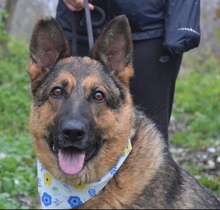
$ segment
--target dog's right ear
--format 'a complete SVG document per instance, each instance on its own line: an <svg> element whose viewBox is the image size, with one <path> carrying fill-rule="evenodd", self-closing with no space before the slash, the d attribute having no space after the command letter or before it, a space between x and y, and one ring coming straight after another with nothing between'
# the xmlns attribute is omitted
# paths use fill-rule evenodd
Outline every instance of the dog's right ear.
<svg viewBox="0 0 220 210"><path fill-rule="evenodd" d="M30 59L28 67L28 72L32 81L34 80L43 73L49 71L58 60L70 56L70 51L69 47L68 42L61 28L57 22L53 17L48 17L44 16L39 18L34 27L31 39L30 46Z"/></svg>
<svg viewBox="0 0 220 210"><path fill-rule="evenodd" d="M133 71L132 60L133 48L132 41L131 32L128 20L125 15L120 15L113 19L109 23L99 36L94 45L92 52L93 58L100 61L116 76L127 86L128 86L130 78L133 76Z"/></svg>

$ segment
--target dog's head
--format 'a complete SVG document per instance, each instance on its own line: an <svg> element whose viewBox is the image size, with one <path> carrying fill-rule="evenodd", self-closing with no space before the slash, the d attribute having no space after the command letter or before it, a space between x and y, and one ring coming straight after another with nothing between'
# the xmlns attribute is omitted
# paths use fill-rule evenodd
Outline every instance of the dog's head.
<svg viewBox="0 0 220 210"><path fill-rule="evenodd" d="M46 169L50 171L54 177L62 181L71 182L76 184L95 181L102 177L117 161L126 145L132 130L133 116L132 100L129 91L129 79L133 75L132 60L132 44L129 24L125 16L119 16L112 21L102 33L95 43L92 53L92 58L86 57L71 57L68 43L61 29L55 20L50 17L43 17L38 20L33 31L30 46L30 58L28 66L28 71L31 82L31 91L33 100L31 108L30 121L30 129L33 135L35 148L39 159Z"/></svg>

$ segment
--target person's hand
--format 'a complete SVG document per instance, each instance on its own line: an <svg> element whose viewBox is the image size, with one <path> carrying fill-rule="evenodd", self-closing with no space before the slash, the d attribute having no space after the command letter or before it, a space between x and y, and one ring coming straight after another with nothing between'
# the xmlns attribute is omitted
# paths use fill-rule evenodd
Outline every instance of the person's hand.
<svg viewBox="0 0 220 210"><path fill-rule="evenodd" d="M63 0L67 7L72 11L79 11L83 9L84 7L84 0ZM89 9L92 10L94 9L94 6L91 4L89 4Z"/></svg>

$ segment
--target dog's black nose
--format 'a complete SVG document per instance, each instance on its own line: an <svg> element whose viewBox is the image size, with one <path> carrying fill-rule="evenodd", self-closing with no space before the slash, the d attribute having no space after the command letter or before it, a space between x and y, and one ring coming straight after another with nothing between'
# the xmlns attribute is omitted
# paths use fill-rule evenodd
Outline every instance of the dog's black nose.
<svg viewBox="0 0 220 210"><path fill-rule="evenodd" d="M69 141L75 141L80 140L84 137L85 133L85 128L82 124L78 122L68 121L69 122L65 122L63 126L63 134L65 139Z"/></svg>

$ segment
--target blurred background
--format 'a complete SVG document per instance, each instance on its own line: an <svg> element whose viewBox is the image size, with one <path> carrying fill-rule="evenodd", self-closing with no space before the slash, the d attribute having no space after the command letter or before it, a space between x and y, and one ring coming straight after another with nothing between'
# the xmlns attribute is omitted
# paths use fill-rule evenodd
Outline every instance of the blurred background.
<svg viewBox="0 0 220 210"><path fill-rule="evenodd" d="M28 209L38 208L39 204L37 189L36 168L36 157L32 143L32 138L28 129L28 120L31 98L29 90L29 78L26 72L26 67L29 57L28 46L33 28L35 22L40 15L48 15L55 16L57 0L36 0L32 1L24 0L0 0L0 175L0 209ZM179 76L177 81L173 112L170 124L170 149L176 160L180 165L192 174L204 185L209 188L220 198L220 83L220 0L201 0L201 31L202 35L199 47L191 50L185 53Z"/></svg>

